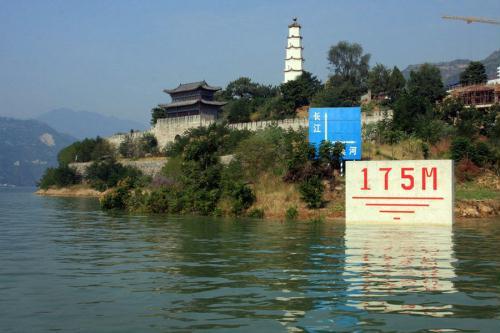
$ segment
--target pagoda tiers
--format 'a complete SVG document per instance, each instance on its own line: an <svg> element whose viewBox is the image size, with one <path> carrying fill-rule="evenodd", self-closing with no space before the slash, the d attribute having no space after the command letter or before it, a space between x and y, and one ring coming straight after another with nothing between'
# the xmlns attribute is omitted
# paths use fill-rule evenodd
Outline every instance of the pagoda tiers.
<svg viewBox="0 0 500 333"><path fill-rule="evenodd" d="M208 120L216 120L218 116L221 107L226 104L226 102L214 101L214 93L222 88L218 87L214 87L209 85L204 81L181 84L175 89L166 89L163 91L171 96L172 102L168 104L160 104L159 107L165 110L166 118L171 118L189 116L199 115L201 119Z"/></svg>
<svg viewBox="0 0 500 333"><path fill-rule="evenodd" d="M302 56L303 47L302 46L301 25L297 22L297 18L294 18L292 23L288 26L289 30L287 39L287 43L285 60L284 79L284 83L289 81L294 80L298 77L303 73L303 64L304 60Z"/></svg>

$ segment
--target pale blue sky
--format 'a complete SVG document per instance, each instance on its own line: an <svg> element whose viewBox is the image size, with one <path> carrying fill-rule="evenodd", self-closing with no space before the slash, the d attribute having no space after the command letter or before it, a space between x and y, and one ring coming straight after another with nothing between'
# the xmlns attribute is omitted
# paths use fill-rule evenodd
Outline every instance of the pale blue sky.
<svg viewBox="0 0 500 333"><path fill-rule="evenodd" d="M298 16L303 27L305 67L323 80L328 74L326 56L329 46L343 40L358 42L372 55L371 65L379 62L389 66L397 65L402 69L409 64L460 58L481 59L500 47L500 26L441 20L443 14L500 18L500 0L396 1L351 0L339 1L143 1L82 1L0 0L0 116L31 117L55 108L66 107L97 112L147 122L151 108L170 99L161 89L175 87L180 83L206 79L210 84L224 86L230 81L241 76L248 76L258 82L277 84L281 83L287 26L293 16Z"/></svg>

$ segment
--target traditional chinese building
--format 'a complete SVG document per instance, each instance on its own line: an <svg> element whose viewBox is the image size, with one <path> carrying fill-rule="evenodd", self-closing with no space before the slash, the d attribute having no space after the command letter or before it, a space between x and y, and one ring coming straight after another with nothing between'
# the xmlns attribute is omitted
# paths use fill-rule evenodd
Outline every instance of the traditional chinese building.
<svg viewBox="0 0 500 333"><path fill-rule="evenodd" d="M297 22L297 18L294 18L292 23L288 26L289 30L288 34L286 52L285 60L284 79L284 83L289 81L294 80L298 77L303 73L303 64L304 60L302 56L302 52L303 48L302 46L301 25Z"/></svg>
<svg viewBox="0 0 500 333"><path fill-rule="evenodd" d="M199 115L202 120L216 120L218 117L220 109L227 102L214 101L214 93L222 88L208 85L205 81L203 81L185 84L180 84L176 89L166 89L163 91L171 96L172 102L167 104L160 104L159 107L165 110L166 118L182 117Z"/></svg>

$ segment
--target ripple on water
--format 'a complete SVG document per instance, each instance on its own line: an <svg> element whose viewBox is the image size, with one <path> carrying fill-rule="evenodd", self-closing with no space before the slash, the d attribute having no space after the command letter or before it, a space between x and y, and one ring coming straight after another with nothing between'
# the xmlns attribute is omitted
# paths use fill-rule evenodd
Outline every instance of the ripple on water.
<svg viewBox="0 0 500 333"><path fill-rule="evenodd" d="M67 199L38 197L21 190L0 191L0 330L8 332L48 331L89 331L152 332L201 330L210 331L360 331L472 330L495 331L500 325L500 260L498 254L500 239L500 221L488 220L458 222L453 227L347 226L343 222L321 223L277 223L268 221L131 215L102 213L93 199Z"/></svg>

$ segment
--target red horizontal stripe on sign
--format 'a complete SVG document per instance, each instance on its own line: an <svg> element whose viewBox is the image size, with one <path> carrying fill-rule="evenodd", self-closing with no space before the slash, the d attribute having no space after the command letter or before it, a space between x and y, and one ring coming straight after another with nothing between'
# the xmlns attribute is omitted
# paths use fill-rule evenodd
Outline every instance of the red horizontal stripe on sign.
<svg viewBox="0 0 500 333"><path fill-rule="evenodd" d="M415 211L407 210L381 210L378 212L385 213L415 213Z"/></svg>
<svg viewBox="0 0 500 333"><path fill-rule="evenodd" d="M385 197L367 196L354 196L351 198L356 199L384 199L382 200L389 199L403 199L414 200L412 199L419 200L442 200L445 198L441 197Z"/></svg>
<svg viewBox="0 0 500 333"><path fill-rule="evenodd" d="M391 203L367 203L366 206L399 206L418 207L427 207L430 205L428 204L409 204Z"/></svg>

